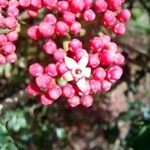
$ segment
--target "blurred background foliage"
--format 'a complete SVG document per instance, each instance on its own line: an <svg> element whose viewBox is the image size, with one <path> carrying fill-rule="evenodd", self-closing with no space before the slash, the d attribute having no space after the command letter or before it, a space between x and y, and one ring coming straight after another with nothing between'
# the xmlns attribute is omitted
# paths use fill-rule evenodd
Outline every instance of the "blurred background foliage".
<svg viewBox="0 0 150 150"><path fill-rule="evenodd" d="M75 109L70 108L63 99L51 106L45 107L38 103L38 99L28 98L24 95L19 98L19 101L16 101L15 105L10 105L9 108L1 112L0 119L0 150L63 150L61 149L70 150L150 150L150 0L127 0L126 6L132 11L132 18L128 26L128 30L125 36L117 38L112 35L114 39L123 50L123 52L126 57L126 63L124 66L124 74L122 78L113 88L109 93L100 93L95 96L95 102L92 107L87 109L82 107L81 106ZM44 64L51 59L47 57L45 60L45 56L42 52L40 43L35 43L29 39L26 39L25 29L29 26L22 21L21 35L17 44L18 50L18 61L14 64L9 64L0 67L0 108L9 96L10 97L26 87L30 80L28 74L27 68L30 63L40 60ZM31 19L28 23L34 23ZM44 15L41 13L40 18Z"/></svg>

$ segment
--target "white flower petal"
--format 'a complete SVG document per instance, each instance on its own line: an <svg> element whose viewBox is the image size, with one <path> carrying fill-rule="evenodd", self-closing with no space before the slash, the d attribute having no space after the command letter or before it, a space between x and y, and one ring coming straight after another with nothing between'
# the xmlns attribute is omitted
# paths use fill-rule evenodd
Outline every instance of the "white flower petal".
<svg viewBox="0 0 150 150"><path fill-rule="evenodd" d="M89 78L91 75L91 68L87 67L88 68L84 68L83 71L85 77Z"/></svg>
<svg viewBox="0 0 150 150"><path fill-rule="evenodd" d="M79 60L78 64L82 67L86 67L88 63L89 57L88 56L88 52L87 54L86 50L84 50L84 54L82 58Z"/></svg>
<svg viewBox="0 0 150 150"><path fill-rule="evenodd" d="M85 79L86 78L81 78L83 79L80 79L77 83L78 88L82 91L81 92L85 93L87 90L87 83Z"/></svg>
<svg viewBox="0 0 150 150"><path fill-rule="evenodd" d="M70 69L73 69L77 64L75 60L66 56L65 57L65 62L66 66Z"/></svg>
<svg viewBox="0 0 150 150"><path fill-rule="evenodd" d="M71 71L69 71L63 74L63 78L67 81L72 81L73 79L73 77Z"/></svg>

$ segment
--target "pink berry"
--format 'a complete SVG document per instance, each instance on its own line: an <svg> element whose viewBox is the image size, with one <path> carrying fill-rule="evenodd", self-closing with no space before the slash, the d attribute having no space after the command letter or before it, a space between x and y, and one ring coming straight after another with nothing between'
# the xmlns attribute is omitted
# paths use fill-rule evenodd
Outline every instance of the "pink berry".
<svg viewBox="0 0 150 150"><path fill-rule="evenodd" d="M49 40L49 41L45 43L43 47L44 51L48 54L52 54L57 50L57 46L55 42L53 40Z"/></svg>
<svg viewBox="0 0 150 150"><path fill-rule="evenodd" d="M72 34L78 34L80 32L81 28L81 24L80 23L76 21L77 22L75 22L70 26L70 30Z"/></svg>
<svg viewBox="0 0 150 150"><path fill-rule="evenodd" d="M17 61L17 55L14 53L12 53L6 56L7 63L8 62L13 63Z"/></svg>
<svg viewBox="0 0 150 150"><path fill-rule="evenodd" d="M129 10L128 9L125 9L121 10L121 11L118 15L117 17L119 21L124 22L128 22L131 16L131 14Z"/></svg>
<svg viewBox="0 0 150 150"><path fill-rule="evenodd" d="M72 85L70 84L68 84L64 86L62 90L63 95L68 98L72 97L73 95L74 97L75 91Z"/></svg>
<svg viewBox="0 0 150 150"><path fill-rule="evenodd" d="M3 47L3 52L6 54L14 53L16 49L16 47L13 43L9 42L5 43L5 45Z"/></svg>
<svg viewBox="0 0 150 150"><path fill-rule="evenodd" d="M114 26L113 30L116 35L123 35L125 33L126 29L125 25L122 23L118 23Z"/></svg>
<svg viewBox="0 0 150 150"><path fill-rule="evenodd" d="M122 68L118 66L116 66L109 68L107 71L107 79L112 82L114 82L120 79L121 76L123 72Z"/></svg>
<svg viewBox="0 0 150 150"><path fill-rule="evenodd" d="M97 67L100 63L100 58L99 60L98 54L89 54L89 58L88 65L89 66L93 68Z"/></svg>
<svg viewBox="0 0 150 150"><path fill-rule="evenodd" d="M53 55L55 60L55 61L62 62L64 58L65 54L65 50L60 48L61 49L56 50Z"/></svg>
<svg viewBox="0 0 150 150"><path fill-rule="evenodd" d="M125 60L124 56L122 54L118 53L115 55L114 64L116 65L120 65L124 64Z"/></svg>
<svg viewBox="0 0 150 150"><path fill-rule="evenodd" d="M29 7L30 3L30 0L19 0L19 4L20 6L25 8Z"/></svg>
<svg viewBox="0 0 150 150"><path fill-rule="evenodd" d="M63 21L67 23L68 25L72 25L75 21L75 14L69 11L64 11L63 14Z"/></svg>
<svg viewBox="0 0 150 150"><path fill-rule="evenodd" d="M43 68L40 64L36 63L35 63L31 65L30 65L29 69L29 73L32 75L30 76L37 77L43 74L44 69Z"/></svg>
<svg viewBox="0 0 150 150"><path fill-rule="evenodd" d="M101 91L101 84L99 80L95 80L93 78L90 82L91 89L93 93L95 93Z"/></svg>
<svg viewBox="0 0 150 150"><path fill-rule="evenodd" d="M52 26L47 22L41 22L39 25L39 31L44 38L49 38L54 34L54 30L53 26Z"/></svg>
<svg viewBox="0 0 150 150"><path fill-rule="evenodd" d="M63 12L68 10L69 8L69 2L64 0L61 0L63 1L59 1L57 4L57 7L58 11L62 13Z"/></svg>
<svg viewBox="0 0 150 150"><path fill-rule="evenodd" d="M57 21L56 17L52 14L47 14L44 19L44 21L48 23L48 24L53 26L54 25L55 25Z"/></svg>
<svg viewBox="0 0 150 150"><path fill-rule="evenodd" d="M109 9L113 11L115 11L121 8L122 0L107 0L108 6Z"/></svg>
<svg viewBox="0 0 150 150"><path fill-rule="evenodd" d="M11 7L8 7L7 11L7 15L13 17L18 17L19 13L19 9L18 8L14 6L9 6Z"/></svg>
<svg viewBox="0 0 150 150"><path fill-rule="evenodd" d="M105 78L106 74L106 72L103 68L100 67L96 68L93 72L93 78L96 80L101 80L101 81Z"/></svg>
<svg viewBox="0 0 150 150"><path fill-rule="evenodd" d="M58 21L55 25L55 31L57 35L61 36L65 36L69 30L69 29L68 25L64 22L62 21Z"/></svg>
<svg viewBox="0 0 150 150"><path fill-rule="evenodd" d="M33 39L34 40L35 40L39 39L40 35L38 28L40 28L36 25L31 27L30 27L27 32L29 37Z"/></svg>
<svg viewBox="0 0 150 150"><path fill-rule="evenodd" d="M7 33L7 37L10 42L15 42L18 38L18 32L14 31L10 31L12 32Z"/></svg>
<svg viewBox="0 0 150 150"><path fill-rule="evenodd" d="M9 17L5 18L5 24L7 28L12 29L16 28L18 22L15 17Z"/></svg>
<svg viewBox="0 0 150 150"><path fill-rule="evenodd" d="M84 95L86 96L82 96L81 100L81 104L86 107L90 107L93 103L93 97L90 95Z"/></svg>
<svg viewBox="0 0 150 150"><path fill-rule="evenodd" d="M57 4L57 0L42 0L43 4L43 6L44 6L51 10L55 8L56 8Z"/></svg>
<svg viewBox="0 0 150 150"><path fill-rule="evenodd" d="M115 13L109 10L107 10L104 14L102 20L103 24L107 27L109 28L115 25L117 20L115 16Z"/></svg>
<svg viewBox="0 0 150 150"><path fill-rule="evenodd" d="M30 4L33 8L38 9L40 9L42 6L42 1L40 0L30 0Z"/></svg>
<svg viewBox="0 0 150 150"><path fill-rule="evenodd" d="M110 90L111 86L112 86L111 82L110 82L106 80L102 80L101 83L102 90L106 92L106 91Z"/></svg>
<svg viewBox="0 0 150 150"><path fill-rule="evenodd" d="M80 103L80 97L75 95L75 96L72 97L68 99L68 102L71 107L77 107Z"/></svg>
<svg viewBox="0 0 150 150"><path fill-rule="evenodd" d="M105 11L107 8L107 2L104 0L95 0L95 7L96 11L100 13L105 12Z"/></svg>
<svg viewBox="0 0 150 150"><path fill-rule="evenodd" d="M51 82L51 77L50 76L46 74L43 74L37 77L36 78L36 84L37 84L39 88L43 89L47 89L49 85Z"/></svg>
<svg viewBox="0 0 150 150"><path fill-rule="evenodd" d="M89 10L85 10L83 14L83 19L87 22L91 22L95 20L96 16L93 10L91 9L87 9Z"/></svg>
<svg viewBox="0 0 150 150"><path fill-rule="evenodd" d="M48 90L48 94L51 99L55 100L59 98L61 96L62 92L61 88L58 86L54 86L52 87Z"/></svg>
<svg viewBox="0 0 150 150"><path fill-rule="evenodd" d="M46 94L42 94L40 98L41 103L46 106L49 105L53 104L54 101L49 97L47 93Z"/></svg>
<svg viewBox="0 0 150 150"><path fill-rule="evenodd" d="M72 39L70 43L69 44L69 50L75 53L76 52L82 50L82 42L80 40L76 39Z"/></svg>
<svg viewBox="0 0 150 150"><path fill-rule="evenodd" d="M58 75L56 65L51 63L52 64L50 64L46 67L45 71L48 75L52 77L56 77Z"/></svg>
<svg viewBox="0 0 150 150"><path fill-rule="evenodd" d="M63 61L61 64L60 62L57 66L57 70L60 75L63 75L66 71L67 73L68 69L65 63Z"/></svg>
<svg viewBox="0 0 150 150"><path fill-rule="evenodd" d="M85 3L84 5L84 0L71 0L70 3L70 7L71 11L73 11L75 13L79 13L84 9Z"/></svg>

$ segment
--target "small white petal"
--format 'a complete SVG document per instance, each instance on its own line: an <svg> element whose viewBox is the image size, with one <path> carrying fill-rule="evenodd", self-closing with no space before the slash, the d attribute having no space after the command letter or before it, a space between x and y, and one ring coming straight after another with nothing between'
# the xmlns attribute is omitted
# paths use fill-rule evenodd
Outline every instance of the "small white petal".
<svg viewBox="0 0 150 150"><path fill-rule="evenodd" d="M86 67L88 63L89 57L88 56L88 52L87 54L86 50L84 50L84 54L82 58L79 60L78 64L82 67Z"/></svg>
<svg viewBox="0 0 150 150"><path fill-rule="evenodd" d="M81 91L81 92L85 94L86 93L88 93L90 89L90 85L88 83L85 79L86 78L83 78L79 80L76 85L78 86L78 87Z"/></svg>
<svg viewBox="0 0 150 150"><path fill-rule="evenodd" d="M84 68L83 71L85 77L89 78L91 75L91 68L87 67L88 68Z"/></svg>
<svg viewBox="0 0 150 150"><path fill-rule="evenodd" d="M72 81L73 79L73 77L71 71L69 71L63 74L63 78L67 81Z"/></svg>
<svg viewBox="0 0 150 150"><path fill-rule="evenodd" d="M70 69L73 69L77 64L75 60L66 56L65 57L65 62L66 66Z"/></svg>

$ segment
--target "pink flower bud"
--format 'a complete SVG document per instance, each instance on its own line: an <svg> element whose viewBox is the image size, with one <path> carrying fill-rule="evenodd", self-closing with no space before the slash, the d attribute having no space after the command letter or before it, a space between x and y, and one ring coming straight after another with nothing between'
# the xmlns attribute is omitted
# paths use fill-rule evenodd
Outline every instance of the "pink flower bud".
<svg viewBox="0 0 150 150"><path fill-rule="evenodd" d="M6 42L4 46L3 47L3 53L6 54L14 53L16 49L16 47L13 43L9 42Z"/></svg>
<svg viewBox="0 0 150 150"><path fill-rule="evenodd" d="M54 30L53 26L52 26L47 22L41 22L39 25L39 31L44 38L49 38L54 34Z"/></svg>
<svg viewBox="0 0 150 150"><path fill-rule="evenodd" d="M106 91L110 90L111 86L112 86L111 82L110 82L106 80L102 80L101 83L102 90L106 92Z"/></svg>
<svg viewBox="0 0 150 150"><path fill-rule="evenodd" d="M59 98L61 96L62 92L61 88L58 86L54 86L52 87L48 90L48 94L51 99L55 100Z"/></svg>
<svg viewBox="0 0 150 150"><path fill-rule="evenodd" d="M6 57L4 55L0 54L0 65L4 64L8 61L6 61Z"/></svg>
<svg viewBox="0 0 150 150"><path fill-rule="evenodd" d="M80 23L76 21L76 22L73 23L70 28L72 34L78 34L80 32L81 28L81 24Z"/></svg>
<svg viewBox="0 0 150 150"><path fill-rule="evenodd" d="M15 17L9 17L5 18L5 24L7 28L12 29L16 28L18 22Z"/></svg>
<svg viewBox="0 0 150 150"><path fill-rule="evenodd" d="M39 39L41 35L40 34L38 28L40 28L36 25L31 27L30 27L27 32L29 37L33 39L34 40L35 40Z"/></svg>
<svg viewBox="0 0 150 150"><path fill-rule="evenodd" d="M60 62L62 62L64 59L65 54L65 50L63 49L59 49L55 51L53 55L55 60L55 61Z"/></svg>
<svg viewBox="0 0 150 150"><path fill-rule="evenodd" d="M56 8L57 4L57 0L42 0L44 6L51 10L55 8Z"/></svg>
<svg viewBox="0 0 150 150"><path fill-rule="evenodd" d="M98 54L89 54L89 58L88 65L89 66L92 68L93 68L97 67L100 63L100 58L99 60Z"/></svg>
<svg viewBox="0 0 150 150"><path fill-rule="evenodd" d="M75 91L72 85L70 84L68 84L64 86L62 90L63 95L68 98L72 97L73 95L74 97Z"/></svg>
<svg viewBox="0 0 150 150"><path fill-rule="evenodd" d="M61 36L65 36L69 30L69 29L68 25L64 22L62 21L58 21L55 25L55 31L57 35Z"/></svg>
<svg viewBox="0 0 150 150"><path fill-rule="evenodd" d="M44 69L43 68L40 64L36 63L35 63L31 65L30 65L29 69L29 73L32 75L30 76L37 77L43 74Z"/></svg>
<svg viewBox="0 0 150 150"><path fill-rule="evenodd" d="M115 55L114 64L116 65L120 65L124 64L125 60L124 56L122 54L118 53Z"/></svg>
<svg viewBox="0 0 150 150"><path fill-rule="evenodd" d="M61 0L63 1L59 1L57 4L57 7L58 11L62 13L63 12L68 10L69 8L69 2L64 0Z"/></svg>
<svg viewBox="0 0 150 150"><path fill-rule="evenodd" d="M106 73L104 69L100 67L98 68L96 68L93 72L93 78L96 80L101 80L101 81L106 77Z"/></svg>
<svg viewBox="0 0 150 150"><path fill-rule="evenodd" d="M91 22L95 20L96 16L93 10L91 9L87 9L89 10L85 10L83 14L83 19L87 22Z"/></svg>
<svg viewBox="0 0 150 150"><path fill-rule="evenodd" d="M7 36L3 34L0 34L0 46L3 46L7 41Z"/></svg>
<svg viewBox="0 0 150 150"><path fill-rule="evenodd" d="M13 63L17 61L17 55L14 53L12 53L6 56L7 62Z"/></svg>
<svg viewBox="0 0 150 150"><path fill-rule="evenodd" d="M107 70L107 78L109 81L114 82L120 79L121 76L123 72L122 68L118 66L113 66L115 67L111 67L111 68Z"/></svg>
<svg viewBox="0 0 150 150"><path fill-rule="evenodd" d="M18 38L18 32L14 31L10 31L12 32L7 33L7 37L10 42L15 42Z"/></svg>
<svg viewBox="0 0 150 150"><path fill-rule="evenodd" d="M91 89L93 93L95 93L101 91L101 84L99 80L95 80L93 78L90 82Z"/></svg>
<svg viewBox="0 0 150 150"><path fill-rule="evenodd" d="M19 9L18 8L14 6L9 6L11 7L8 7L7 11L7 15L13 17L18 17L19 13Z"/></svg>
<svg viewBox="0 0 150 150"><path fill-rule="evenodd" d="M108 6L109 9L113 11L115 11L121 8L122 0L107 0Z"/></svg>
<svg viewBox="0 0 150 150"><path fill-rule="evenodd" d="M75 53L76 52L82 50L82 42L80 40L76 39L72 39L69 44L69 50Z"/></svg>
<svg viewBox="0 0 150 150"><path fill-rule="evenodd" d="M52 54L57 50L57 46L55 42L53 40L49 40L49 41L45 43L43 47L44 51L48 54Z"/></svg>
<svg viewBox="0 0 150 150"><path fill-rule="evenodd" d="M25 8L29 7L30 3L31 0L19 0L19 4L20 6Z"/></svg>
<svg viewBox="0 0 150 150"><path fill-rule="evenodd" d="M57 21L56 17L52 14L47 14L44 19L44 21L48 23L50 25L55 25Z"/></svg>
<svg viewBox="0 0 150 150"><path fill-rule="evenodd" d="M75 96L72 97L68 99L68 102L71 107L77 107L80 103L80 97L75 95Z"/></svg>
<svg viewBox="0 0 150 150"><path fill-rule="evenodd" d="M84 9L90 9L92 7L93 1L94 0L84 0Z"/></svg>
<svg viewBox="0 0 150 150"><path fill-rule="evenodd" d="M122 23L118 23L114 26L113 30L116 35L122 35L126 32L126 28L124 24Z"/></svg>
<svg viewBox="0 0 150 150"><path fill-rule="evenodd" d="M58 75L56 67L56 65L51 63L52 64L50 64L45 68L45 72L50 76L52 77L56 77Z"/></svg>
<svg viewBox="0 0 150 150"><path fill-rule="evenodd" d="M29 17L34 18L38 17L38 11L37 10L27 9L27 13Z"/></svg>
<svg viewBox="0 0 150 150"><path fill-rule="evenodd" d="M121 11L118 15L117 17L119 21L124 22L128 22L131 16L131 14L129 10L128 9L125 9L121 10Z"/></svg>
<svg viewBox="0 0 150 150"><path fill-rule="evenodd" d="M96 11L100 13L105 12L105 11L107 8L107 2L104 0L95 0L95 7Z"/></svg>
<svg viewBox="0 0 150 150"><path fill-rule="evenodd" d="M75 21L75 14L69 11L64 11L63 14L63 21L67 23L68 25L72 25Z"/></svg>
<svg viewBox="0 0 150 150"><path fill-rule="evenodd" d="M84 5L84 0L71 0L70 3L70 7L71 11L73 11L75 13L79 13L84 9L85 3Z"/></svg>
<svg viewBox="0 0 150 150"><path fill-rule="evenodd" d="M38 9L40 9L42 7L42 3L41 0L30 0L30 4L33 8Z"/></svg>
<svg viewBox="0 0 150 150"><path fill-rule="evenodd" d="M81 99L81 104L86 107L90 107L93 103L93 97L90 95L84 95L86 96L82 96Z"/></svg>

